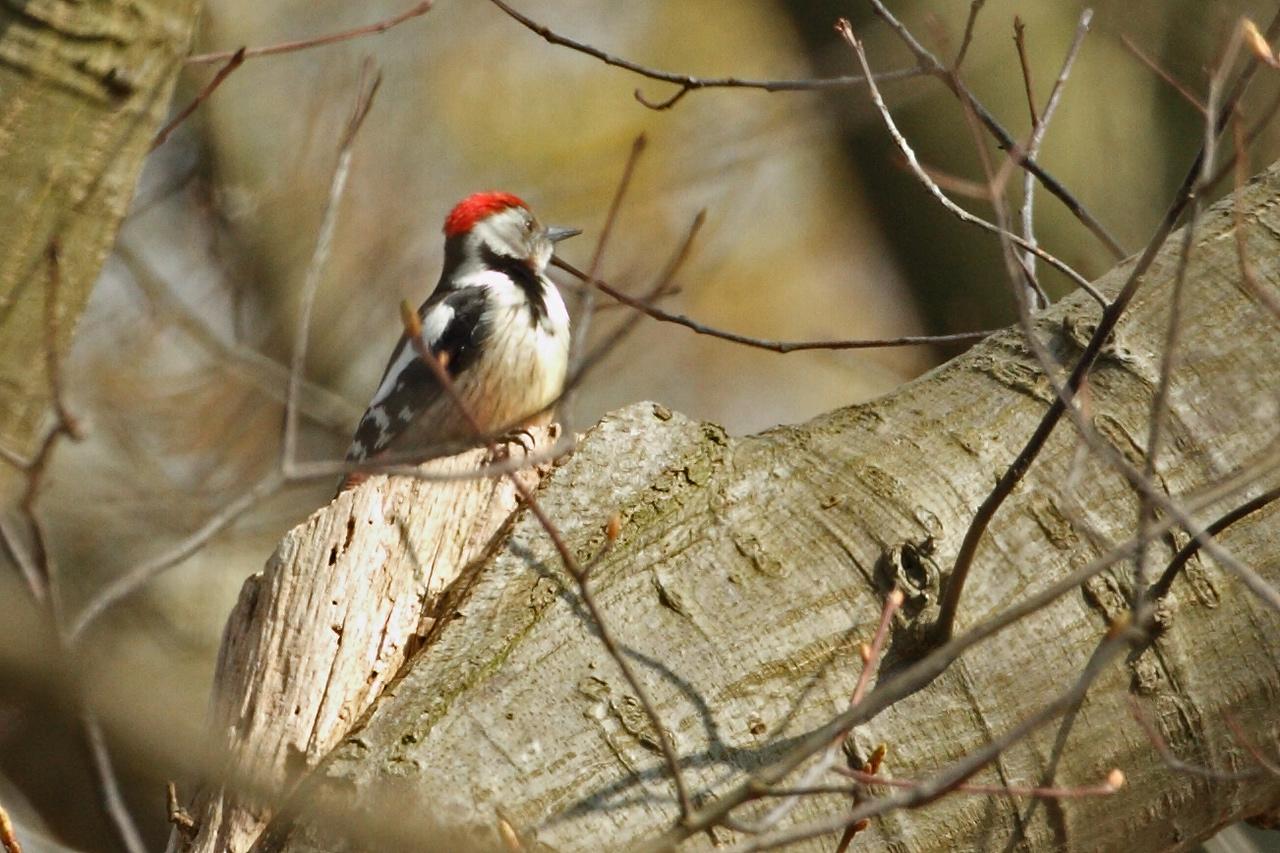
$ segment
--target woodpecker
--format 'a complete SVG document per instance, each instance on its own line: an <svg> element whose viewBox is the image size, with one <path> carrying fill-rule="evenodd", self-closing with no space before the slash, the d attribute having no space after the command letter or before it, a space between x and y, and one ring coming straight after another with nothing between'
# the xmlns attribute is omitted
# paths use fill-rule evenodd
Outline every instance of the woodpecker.
<svg viewBox="0 0 1280 853"><path fill-rule="evenodd" d="M436 288L418 310L424 343L445 369L466 409L490 435L551 422L550 407L562 391L569 359L570 323L565 301L545 272L556 242L581 233L576 229L543 226L520 198L505 192L480 192L466 197L453 208L444 223L445 247L443 270ZM346 460L363 461L391 452L410 452L456 442L479 443L471 423L420 358L406 335L402 335L391 355L375 393L356 430ZM350 474L340 488L354 486L368 475Z"/></svg>

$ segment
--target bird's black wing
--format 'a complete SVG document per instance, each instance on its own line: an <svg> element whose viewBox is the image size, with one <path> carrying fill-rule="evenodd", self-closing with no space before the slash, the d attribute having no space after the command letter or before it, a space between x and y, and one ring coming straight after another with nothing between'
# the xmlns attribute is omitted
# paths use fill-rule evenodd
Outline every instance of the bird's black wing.
<svg viewBox="0 0 1280 853"><path fill-rule="evenodd" d="M417 355L406 336L402 336L389 360L377 390L358 426L347 454L347 461L362 461L382 452L418 418L438 400L443 391L433 372ZM434 355L443 356L446 369L451 378L456 378L474 361L489 331L484 319L487 296L483 288L474 286L445 290L438 290L419 308L424 340Z"/></svg>

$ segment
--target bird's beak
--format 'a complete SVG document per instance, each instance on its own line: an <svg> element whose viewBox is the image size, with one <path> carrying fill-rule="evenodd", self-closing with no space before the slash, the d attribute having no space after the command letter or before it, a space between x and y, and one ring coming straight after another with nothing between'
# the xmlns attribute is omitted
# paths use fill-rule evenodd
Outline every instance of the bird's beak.
<svg viewBox="0 0 1280 853"><path fill-rule="evenodd" d="M557 227L548 227L546 230L546 237L550 242L555 243L582 233L581 229Z"/></svg>

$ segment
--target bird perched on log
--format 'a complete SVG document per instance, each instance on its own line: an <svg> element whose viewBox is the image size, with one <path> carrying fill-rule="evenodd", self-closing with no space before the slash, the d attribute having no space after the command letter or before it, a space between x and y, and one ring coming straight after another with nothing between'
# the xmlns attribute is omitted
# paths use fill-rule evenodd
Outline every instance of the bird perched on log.
<svg viewBox="0 0 1280 853"><path fill-rule="evenodd" d="M348 462L367 461L395 451L397 455L457 443L480 443L484 436L476 436L471 417L488 436L551 422L550 408L563 389L569 360L570 322L564 299L545 273L556 243L581 231L542 225L520 198L505 192L482 192L468 196L455 206L444 223L445 249L443 270L436 288L418 310L422 342L447 373L466 414L416 350L407 333L398 342L347 452ZM340 488L347 489L369 476L358 472L349 474Z"/></svg>

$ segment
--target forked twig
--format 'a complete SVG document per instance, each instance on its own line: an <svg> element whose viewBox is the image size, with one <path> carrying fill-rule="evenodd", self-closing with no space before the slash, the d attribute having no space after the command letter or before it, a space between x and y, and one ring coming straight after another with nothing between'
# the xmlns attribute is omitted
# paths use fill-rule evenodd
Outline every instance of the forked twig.
<svg viewBox="0 0 1280 853"><path fill-rule="evenodd" d="M1026 156L1034 161L1038 156L1050 122L1056 111L1073 65L1089 29L1093 13L1091 9L1085 9L1081 15L1075 33L1043 111L1037 116L1023 41L1023 28L1017 24L1018 50L1026 83L1027 95L1032 117L1032 134L1026 149ZM1038 245L1035 237L1033 208L1036 182L1033 175L1028 170L1023 177L1023 199L1021 211L1022 236L1032 246ZM1031 286L1030 296L1034 299L1035 307L1042 308L1048 304L1048 298L1035 277L1036 253L1029 251L1023 255L1022 264L1027 273L1026 279Z"/></svg>
<svg viewBox="0 0 1280 853"><path fill-rule="evenodd" d="M865 79L855 76L782 80L765 80L730 77L706 78L655 69L609 53L593 46L558 33L518 11L503 0L490 0L494 5L519 24L551 44L567 48L594 58L608 65L626 70L646 78L680 86L675 94L661 101L650 101L637 89L633 95L639 103L653 110L665 110L671 108L690 92L703 89L720 88L755 89L769 92L804 91L843 88L865 84ZM879 78L883 82L913 78L925 73L917 67L882 73Z"/></svg>

